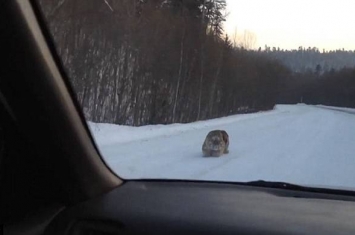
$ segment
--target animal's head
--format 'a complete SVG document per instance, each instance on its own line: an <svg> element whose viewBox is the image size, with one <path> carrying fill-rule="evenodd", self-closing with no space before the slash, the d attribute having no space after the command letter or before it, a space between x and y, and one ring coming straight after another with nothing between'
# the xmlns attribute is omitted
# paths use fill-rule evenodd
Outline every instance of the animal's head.
<svg viewBox="0 0 355 235"><path fill-rule="evenodd" d="M222 139L220 135L213 135L211 138L211 142L215 145L221 144L219 143L223 140Z"/></svg>
<svg viewBox="0 0 355 235"><path fill-rule="evenodd" d="M208 142L207 145L213 150L219 150L224 143L223 137L220 131L216 130L215 131L211 131L207 136L206 141Z"/></svg>

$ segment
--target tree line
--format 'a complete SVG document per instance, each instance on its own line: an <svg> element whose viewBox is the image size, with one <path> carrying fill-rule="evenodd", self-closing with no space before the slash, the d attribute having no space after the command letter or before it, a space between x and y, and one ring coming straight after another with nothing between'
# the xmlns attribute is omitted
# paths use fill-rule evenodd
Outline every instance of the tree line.
<svg viewBox="0 0 355 235"><path fill-rule="evenodd" d="M294 72L305 73L317 69L320 73L327 72L334 70L339 70L345 68L350 68L355 66L355 49L354 51L342 49L332 50L326 51L324 48L321 52L317 47L310 47L306 48L301 46L297 49L289 50L280 49L279 47L270 47L266 45L264 49L259 48L257 52L266 55L270 58L279 60Z"/></svg>
<svg viewBox="0 0 355 235"><path fill-rule="evenodd" d="M319 76L329 79L337 75L325 73L321 75L313 72L296 73L277 59L262 53L258 53L234 45L228 37L223 35L223 23L225 19L226 0L83 0L69 1L39 0L54 40L86 118L91 121L112 123L137 126L151 124L183 123L240 113L271 109L277 103L299 102L301 96L311 100L311 95L301 94L303 87L312 94L315 84L321 84Z"/></svg>
<svg viewBox="0 0 355 235"><path fill-rule="evenodd" d="M332 106L355 108L355 68L344 68L337 71L335 69L321 74L317 71L302 73L294 73L284 81L282 82L279 96L278 97L278 103L285 103L289 104L300 103L312 104L315 105L320 104Z"/></svg>

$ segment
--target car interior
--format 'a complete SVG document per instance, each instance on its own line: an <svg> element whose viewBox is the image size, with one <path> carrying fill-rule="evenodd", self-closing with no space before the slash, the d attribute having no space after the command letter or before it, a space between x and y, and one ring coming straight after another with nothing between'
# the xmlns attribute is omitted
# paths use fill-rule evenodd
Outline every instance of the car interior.
<svg viewBox="0 0 355 235"><path fill-rule="evenodd" d="M103 235L120 234L355 234L355 191L317 189L279 183L267 184L260 182L242 183L176 180L125 180L116 175L103 161L91 135L74 93L37 4L30 0L5 0L0 3L0 41L1 47L0 84L0 154L2 204L1 213L2 234L99 234Z"/></svg>

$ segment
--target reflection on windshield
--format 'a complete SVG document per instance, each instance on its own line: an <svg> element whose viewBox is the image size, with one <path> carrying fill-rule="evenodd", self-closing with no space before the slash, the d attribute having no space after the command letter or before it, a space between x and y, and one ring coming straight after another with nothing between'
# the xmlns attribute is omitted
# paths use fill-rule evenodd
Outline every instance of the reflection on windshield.
<svg viewBox="0 0 355 235"><path fill-rule="evenodd" d="M322 25L315 29L312 22L305 21L312 11L303 8L296 15L304 15L303 20L289 19L283 10L274 11L270 19L258 22L256 14L264 17L260 7L268 1L258 1L262 5L249 6L247 1L203 0L155 0L55 1L39 0L58 50L96 142L109 166L123 178L137 179L146 178L182 179L244 182L257 180L278 181L304 185L315 185L325 187L354 187L355 179L352 168L355 164L355 80L355 50L341 39L352 35L337 27L339 40L332 40L332 45L326 37L317 37L323 32L333 32L330 28L325 31ZM346 11L335 20L339 24L346 25L352 15ZM268 9L281 9L284 3L269 2ZM332 9L324 2L322 10ZM318 14L317 22L326 14ZM245 8L244 15L239 12Z"/></svg>

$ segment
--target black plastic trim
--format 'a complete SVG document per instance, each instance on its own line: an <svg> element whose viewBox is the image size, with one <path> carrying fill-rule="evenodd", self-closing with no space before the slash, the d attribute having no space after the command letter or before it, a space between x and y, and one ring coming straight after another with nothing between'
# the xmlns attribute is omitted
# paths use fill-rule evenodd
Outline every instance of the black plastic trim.
<svg viewBox="0 0 355 235"><path fill-rule="evenodd" d="M1 33L0 43L7 48L0 56L7 59L1 68L0 90L11 108L19 126L36 148L41 152L40 156L43 161L53 165L53 173L58 178L63 178L63 184L68 194L66 203L73 203L100 195L120 185L122 181L108 168L100 156L89 133L84 119L73 99L65 78L65 73L53 48L48 47L49 39L42 34L46 30L41 28L30 0L6 0L2 5L1 13L3 21L0 29Z"/></svg>

